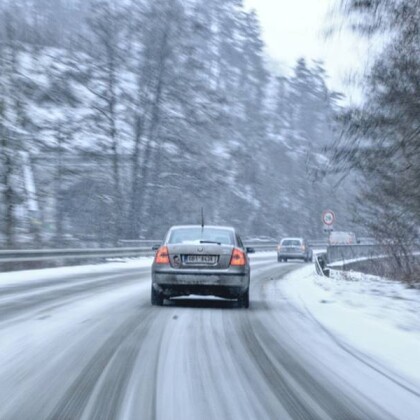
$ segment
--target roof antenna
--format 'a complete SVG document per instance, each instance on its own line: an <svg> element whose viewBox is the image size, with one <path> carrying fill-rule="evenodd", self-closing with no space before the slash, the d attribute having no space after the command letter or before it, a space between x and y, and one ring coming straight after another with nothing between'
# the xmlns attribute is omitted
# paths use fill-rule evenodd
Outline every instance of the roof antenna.
<svg viewBox="0 0 420 420"><path fill-rule="evenodd" d="M202 206L201 208L201 227L203 231L204 228L204 211Z"/></svg>

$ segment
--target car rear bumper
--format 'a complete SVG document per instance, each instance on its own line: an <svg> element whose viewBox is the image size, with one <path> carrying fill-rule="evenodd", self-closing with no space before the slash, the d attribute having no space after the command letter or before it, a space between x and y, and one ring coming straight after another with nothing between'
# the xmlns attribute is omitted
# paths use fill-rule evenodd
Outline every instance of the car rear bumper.
<svg viewBox="0 0 420 420"><path fill-rule="evenodd" d="M244 294L247 290L247 287L237 286L204 285L180 284L153 284L154 289L161 293L166 297L186 296L190 295L215 296L226 298L237 298Z"/></svg>
<svg viewBox="0 0 420 420"><path fill-rule="evenodd" d="M278 258L298 259L304 259L308 258L308 255L303 253L278 253Z"/></svg>
<svg viewBox="0 0 420 420"><path fill-rule="evenodd" d="M152 273L152 284L155 289L167 296L174 296L194 294L201 295L212 295L224 297L236 297L244 293L249 287L249 281L250 277L249 272L244 271L240 272L207 272L190 270L181 272L169 269L170 270L154 270Z"/></svg>

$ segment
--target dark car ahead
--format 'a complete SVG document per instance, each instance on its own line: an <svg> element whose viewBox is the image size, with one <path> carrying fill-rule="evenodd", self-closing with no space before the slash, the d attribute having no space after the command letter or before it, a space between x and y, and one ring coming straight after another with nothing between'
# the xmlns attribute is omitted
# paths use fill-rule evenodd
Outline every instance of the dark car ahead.
<svg viewBox="0 0 420 420"><path fill-rule="evenodd" d="M312 250L309 246L306 240L302 238L283 238L280 242L277 252L277 256L278 262L285 261L289 259L302 259L307 262L312 260Z"/></svg>
<svg viewBox="0 0 420 420"><path fill-rule="evenodd" d="M235 229L231 227L191 225L189 226L173 226L166 235L163 243L157 251L152 267L152 278L151 301L153 305L162 305L165 298L187 295L212 295L224 298L237 299L241 307L249 307L250 266L246 252L254 252L251 248L246 249Z"/></svg>

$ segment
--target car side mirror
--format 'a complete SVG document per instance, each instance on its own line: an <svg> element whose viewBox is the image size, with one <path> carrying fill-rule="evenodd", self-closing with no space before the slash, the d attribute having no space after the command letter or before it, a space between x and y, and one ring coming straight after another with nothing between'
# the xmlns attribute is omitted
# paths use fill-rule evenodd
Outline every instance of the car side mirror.
<svg viewBox="0 0 420 420"><path fill-rule="evenodd" d="M156 251L160 248L160 244L155 244L152 246L152 250L155 251Z"/></svg>
<svg viewBox="0 0 420 420"><path fill-rule="evenodd" d="M246 251L248 254L252 254L255 253L255 249L251 247L247 247L246 250Z"/></svg>

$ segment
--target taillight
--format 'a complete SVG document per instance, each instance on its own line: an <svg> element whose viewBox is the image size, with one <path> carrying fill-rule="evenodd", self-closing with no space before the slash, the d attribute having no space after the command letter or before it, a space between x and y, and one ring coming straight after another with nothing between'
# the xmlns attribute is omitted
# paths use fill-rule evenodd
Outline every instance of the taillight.
<svg viewBox="0 0 420 420"><path fill-rule="evenodd" d="M169 264L169 252L167 246L162 246L157 250L155 258L155 263L158 264Z"/></svg>
<svg viewBox="0 0 420 420"><path fill-rule="evenodd" d="M302 252L303 251L305 251L305 247L303 244L301 247Z"/></svg>
<svg viewBox="0 0 420 420"><path fill-rule="evenodd" d="M242 266L246 265L246 258L245 253L241 250L237 248L234 248L232 254L230 262L231 267L232 266Z"/></svg>
<svg viewBox="0 0 420 420"><path fill-rule="evenodd" d="M280 245L279 246L278 244L277 249L279 252L282 248L282 246Z"/></svg>

